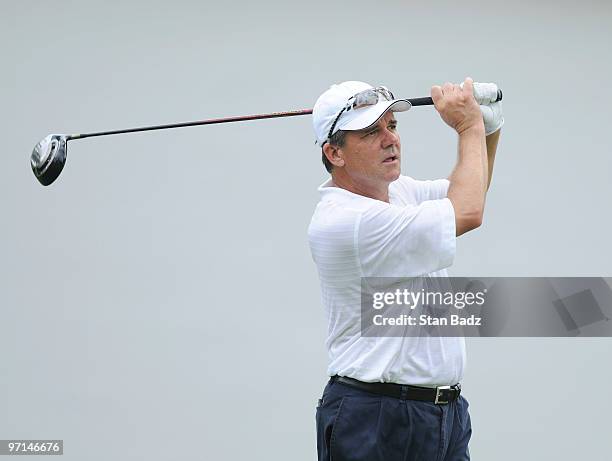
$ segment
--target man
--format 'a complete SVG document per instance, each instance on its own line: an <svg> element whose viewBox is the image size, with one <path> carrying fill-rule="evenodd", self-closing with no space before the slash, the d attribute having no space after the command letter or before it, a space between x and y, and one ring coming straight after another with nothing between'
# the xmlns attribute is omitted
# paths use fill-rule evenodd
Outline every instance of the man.
<svg viewBox="0 0 612 461"><path fill-rule="evenodd" d="M400 174L401 147L395 113L410 109L408 100L396 100L388 89L353 81L333 85L318 98L313 110L313 124L325 167L332 177L319 188L321 196L309 228L309 244L318 270L328 327L329 381L316 409L318 460L394 461L399 460L468 460L471 426L467 401L459 394L465 363L465 339L450 337L365 337L360 334L361 277L444 277L454 258L456 237L480 226L503 118L499 102L480 107L474 96L485 101L496 88L495 84L475 84L468 77L462 85L447 84L432 87L431 94L440 117L458 133L458 160L448 179L418 181Z"/></svg>

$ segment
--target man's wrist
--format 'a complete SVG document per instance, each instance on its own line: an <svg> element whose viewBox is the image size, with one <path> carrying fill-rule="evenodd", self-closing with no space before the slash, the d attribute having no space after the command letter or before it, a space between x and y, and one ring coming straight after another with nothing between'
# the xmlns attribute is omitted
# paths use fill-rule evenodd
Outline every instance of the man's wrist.
<svg viewBox="0 0 612 461"><path fill-rule="evenodd" d="M478 137L484 137L485 135L485 131L484 124L480 123L471 126L459 132L458 133L458 134L460 138L477 136Z"/></svg>
<svg viewBox="0 0 612 461"><path fill-rule="evenodd" d="M499 136L501 132L501 127L496 130L490 133L485 136L487 140L493 136Z"/></svg>

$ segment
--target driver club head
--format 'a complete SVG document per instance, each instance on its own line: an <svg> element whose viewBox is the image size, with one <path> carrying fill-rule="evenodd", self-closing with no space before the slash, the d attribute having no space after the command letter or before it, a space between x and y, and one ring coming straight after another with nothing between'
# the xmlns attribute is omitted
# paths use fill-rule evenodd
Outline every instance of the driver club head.
<svg viewBox="0 0 612 461"><path fill-rule="evenodd" d="M54 182L60 174L66 162L67 150L67 142L70 136L64 135L51 134L46 137L37 144L33 150L31 157L31 167L34 174L42 185L47 186Z"/></svg>

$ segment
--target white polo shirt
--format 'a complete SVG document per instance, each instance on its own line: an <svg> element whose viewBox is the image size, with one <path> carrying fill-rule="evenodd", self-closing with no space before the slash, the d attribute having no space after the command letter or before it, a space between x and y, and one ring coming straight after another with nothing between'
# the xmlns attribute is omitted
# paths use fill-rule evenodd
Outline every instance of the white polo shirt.
<svg viewBox="0 0 612 461"><path fill-rule="evenodd" d="M465 365L465 338L425 337L362 337L360 333L361 323L361 277L413 277L422 276L447 277L446 269L454 260L456 237L454 208L447 196L449 180L419 181L404 175L389 185L389 203L362 196L334 186L331 179L319 187L321 198L315 210L308 231L311 252L318 269L328 333L326 342L329 358L328 375L346 376L367 382L389 382L427 386L451 385L462 381Z"/></svg>

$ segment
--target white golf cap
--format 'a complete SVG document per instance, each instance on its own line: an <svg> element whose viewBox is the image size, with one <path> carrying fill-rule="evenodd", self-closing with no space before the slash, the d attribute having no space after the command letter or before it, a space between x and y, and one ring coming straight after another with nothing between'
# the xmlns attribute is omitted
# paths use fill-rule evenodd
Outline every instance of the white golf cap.
<svg viewBox="0 0 612 461"><path fill-rule="evenodd" d="M334 84L317 99L313 109L313 124L317 143L320 147L327 141L332 125L351 97L362 91L375 88L371 85L358 81L347 81L338 84ZM407 99L394 99L390 101L380 97L376 104L365 106L349 111L343 111L335 125L332 134L340 130L346 130L350 131L364 129L374 124L389 110L396 112L410 110L411 104Z"/></svg>

